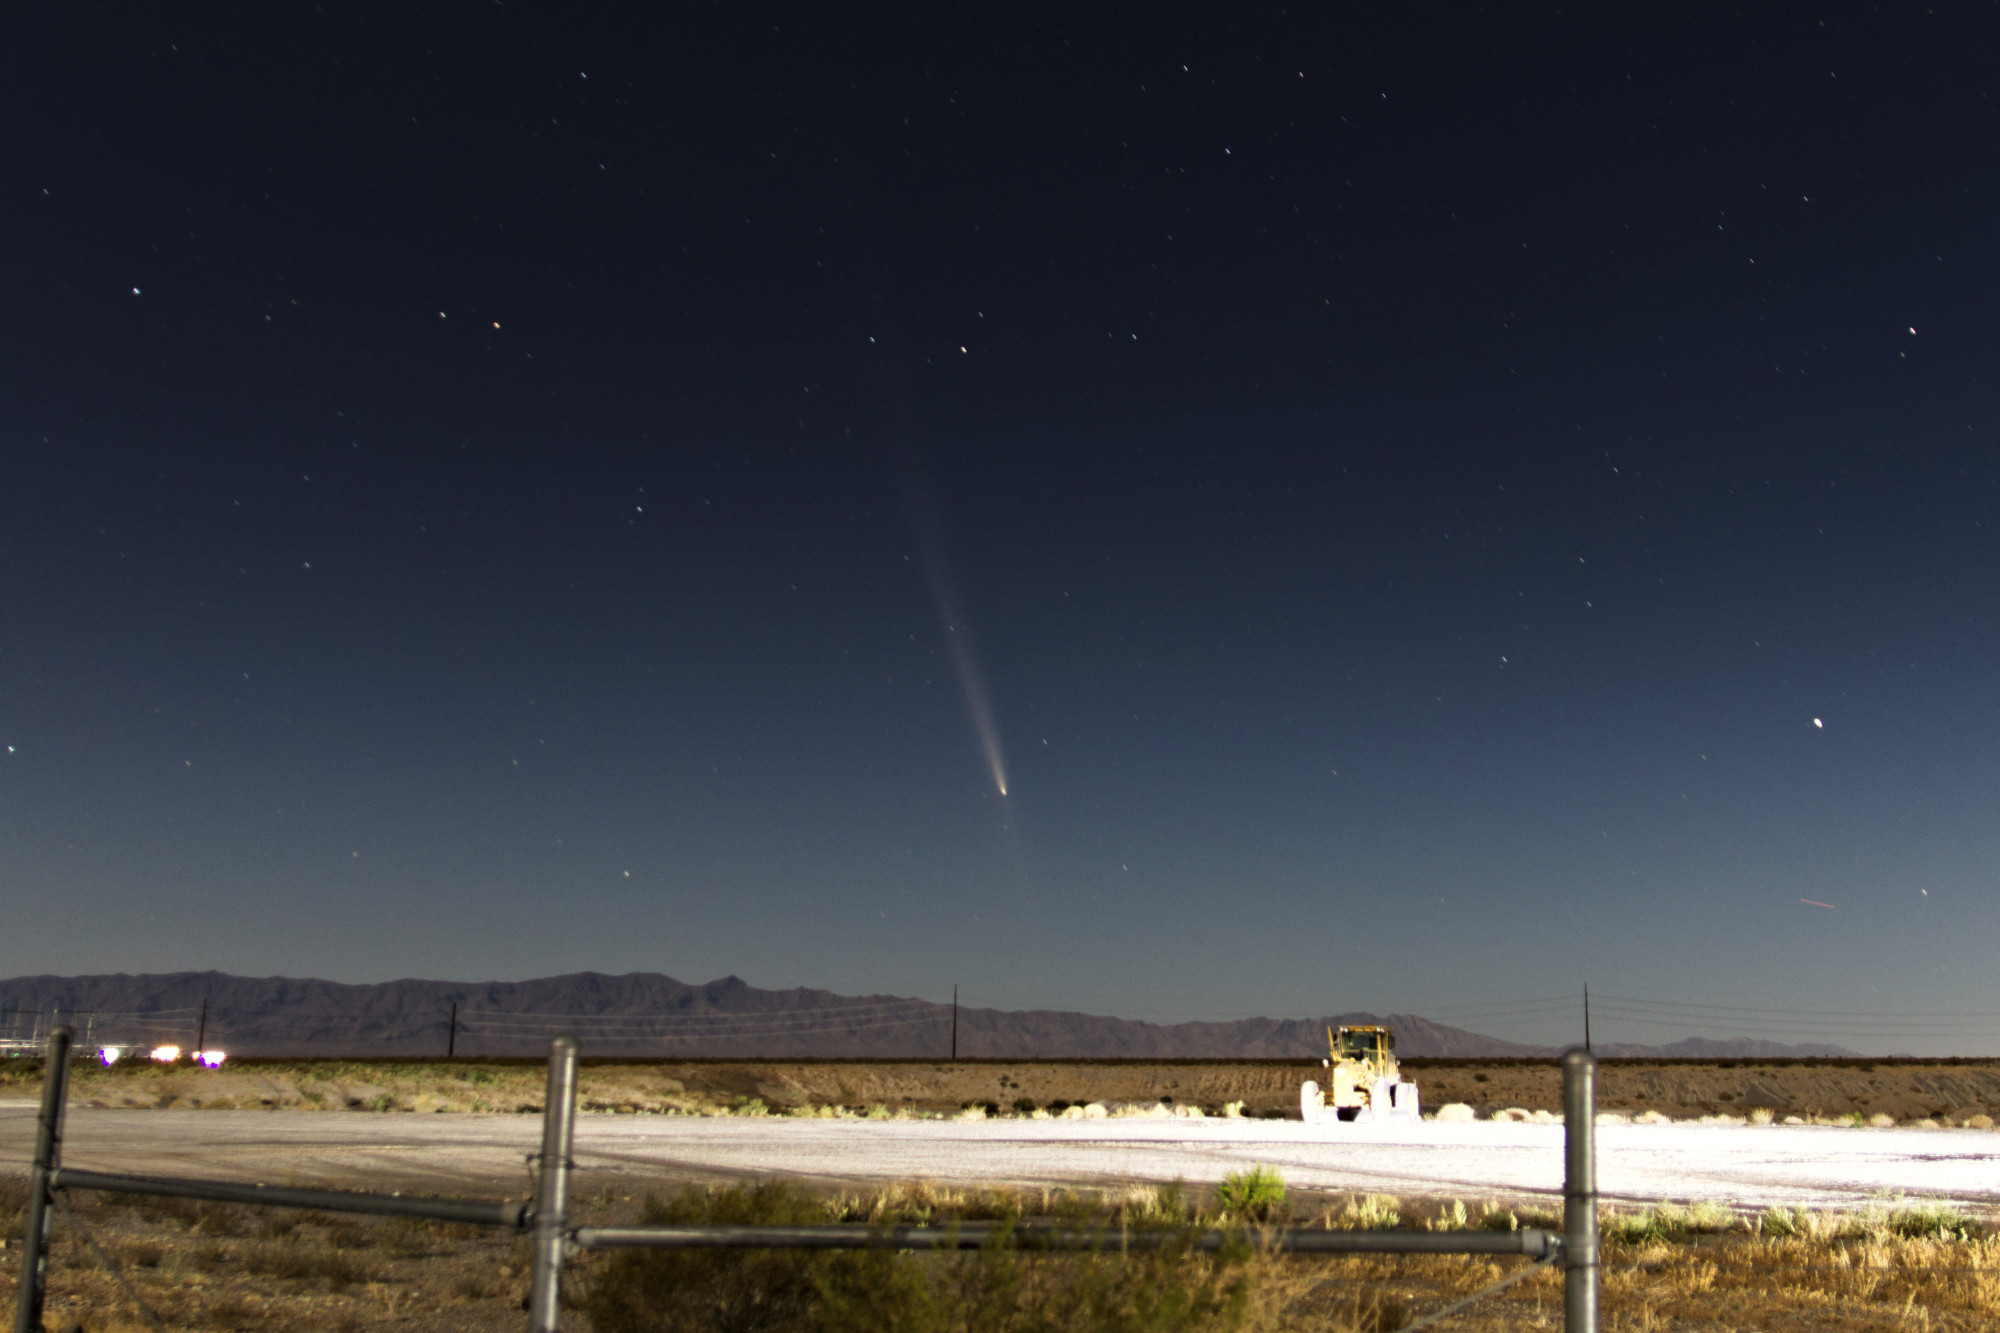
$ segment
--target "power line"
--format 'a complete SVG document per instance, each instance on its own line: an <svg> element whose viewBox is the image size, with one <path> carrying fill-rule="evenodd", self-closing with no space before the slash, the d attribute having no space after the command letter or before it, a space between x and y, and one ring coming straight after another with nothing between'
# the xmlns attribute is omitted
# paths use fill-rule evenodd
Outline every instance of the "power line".
<svg viewBox="0 0 2000 1333"><path fill-rule="evenodd" d="M1931 1010L1912 1012L1859 1010L1798 1009L1719 1005L1697 1002L1662 1000L1637 997L1599 995L1599 998L1653 1008L1694 1010L1754 1015L1788 1015L1847 1018L1973 1018L2000 1020L2000 1011L1967 1011Z"/></svg>

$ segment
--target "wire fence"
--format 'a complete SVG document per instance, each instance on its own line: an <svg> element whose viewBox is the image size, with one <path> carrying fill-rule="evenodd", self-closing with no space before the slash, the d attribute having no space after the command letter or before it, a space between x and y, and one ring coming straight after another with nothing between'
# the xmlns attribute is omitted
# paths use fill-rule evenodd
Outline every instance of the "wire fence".
<svg viewBox="0 0 2000 1333"><path fill-rule="evenodd" d="M578 1099L578 1042L568 1034L551 1041L533 1202L459 1200L81 1171L61 1165L72 1032L58 1025L49 1036L19 1263L16 1333L42 1330L54 1217L63 1212L156 1328L163 1324L67 1206L66 1192L80 1190L172 1196L244 1204L429 1218L525 1232L529 1243L531 1276L527 1305L529 1333L558 1333L565 1262L573 1250L630 1249L978 1250L995 1239L990 1223L937 1227L659 1225L572 1226L568 1207ZM1564 1274L1564 1326L1568 1333L1597 1333L1600 1241L1595 1146L1595 1059L1575 1049L1564 1056L1564 1230L1278 1230L1266 1239L1281 1254L1517 1255L1540 1261L1407 1328L1426 1327L1545 1268L1560 1265ZM1197 1251L1219 1251L1241 1239L1216 1230L1189 1237L1134 1229L1109 1236L1102 1230L1056 1225L1013 1232L1023 1249L1101 1253L1185 1243Z"/></svg>

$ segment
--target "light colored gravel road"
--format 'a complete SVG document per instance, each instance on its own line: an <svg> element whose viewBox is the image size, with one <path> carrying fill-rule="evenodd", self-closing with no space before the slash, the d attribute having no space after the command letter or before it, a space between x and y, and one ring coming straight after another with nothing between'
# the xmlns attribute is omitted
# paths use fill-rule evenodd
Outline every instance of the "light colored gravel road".
<svg viewBox="0 0 2000 1333"><path fill-rule="evenodd" d="M764 1175L867 1184L922 1179L953 1183L1064 1184L1207 1183L1252 1162L1276 1166L1294 1187L1466 1198L1560 1196L1562 1127L1498 1122L1334 1127L1266 1120L892 1121L592 1115L580 1120L576 1158L594 1185L622 1179L628 1189L677 1180ZM540 1117L171 1110L129 1111L77 1109L70 1112L65 1159L73 1166L125 1172L320 1182L362 1188L457 1187L476 1192L526 1194L526 1156L536 1149ZM1990 1131L1674 1125L1606 1125L1599 1129L1600 1184L1616 1200L1716 1200L1744 1206L1850 1207L1891 1198L1933 1199L1982 1210L2000 1208L2000 1136ZM31 1153L33 1110L0 1106L0 1167L21 1171Z"/></svg>

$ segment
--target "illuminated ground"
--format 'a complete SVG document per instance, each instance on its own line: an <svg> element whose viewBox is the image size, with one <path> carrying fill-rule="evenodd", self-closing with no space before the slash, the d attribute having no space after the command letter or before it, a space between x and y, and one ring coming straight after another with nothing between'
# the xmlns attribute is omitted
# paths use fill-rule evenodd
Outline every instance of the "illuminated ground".
<svg viewBox="0 0 2000 1333"><path fill-rule="evenodd" d="M827 1181L873 1182L924 1179L958 1183L1083 1184L1210 1182L1250 1162L1274 1165L1298 1188L1495 1198L1560 1194L1561 1126L1491 1122L1330 1128L1267 1120L925 1121L590 1115L580 1120L578 1166L591 1175L649 1181L768 1174ZM541 1121L530 1115L78 1110L68 1116L66 1159L71 1165L108 1170L391 1187L429 1182L485 1192L523 1193ZM1599 1129L1601 1189L1614 1200L1709 1199L1747 1206L1851 1207L1890 1197L1937 1199L1984 1210L2000 1206L2000 1136L1991 1131L1670 1125L1606 1125ZM0 1162L17 1171L30 1157L33 1111L19 1104L0 1109Z"/></svg>

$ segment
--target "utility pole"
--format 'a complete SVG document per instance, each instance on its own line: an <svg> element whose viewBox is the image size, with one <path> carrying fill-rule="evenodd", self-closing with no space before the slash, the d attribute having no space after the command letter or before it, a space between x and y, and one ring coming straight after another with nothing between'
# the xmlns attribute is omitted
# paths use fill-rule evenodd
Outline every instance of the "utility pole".
<svg viewBox="0 0 2000 1333"><path fill-rule="evenodd" d="M953 991L951 1031L951 1058L955 1061L958 1056L958 988L955 983Z"/></svg>
<svg viewBox="0 0 2000 1333"><path fill-rule="evenodd" d="M1588 1052L1593 1051L1591 1036L1589 997L1588 986L1585 982L1583 993L1584 1049Z"/></svg>
<svg viewBox="0 0 2000 1333"><path fill-rule="evenodd" d="M196 1045L195 1059L198 1063L201 1058L200 1053L206 1049L206 1028L209 1004L209 999L205 995L201 1008Z"/></svg>
<svg viewBox="0 0 2000 1333"><path fill-rule="evenodd" d="M447 1059L455 1058L455 1044L458 1009L458 1002L453 1002L451 1006L450 1027L448 1042Z"/></svg>

